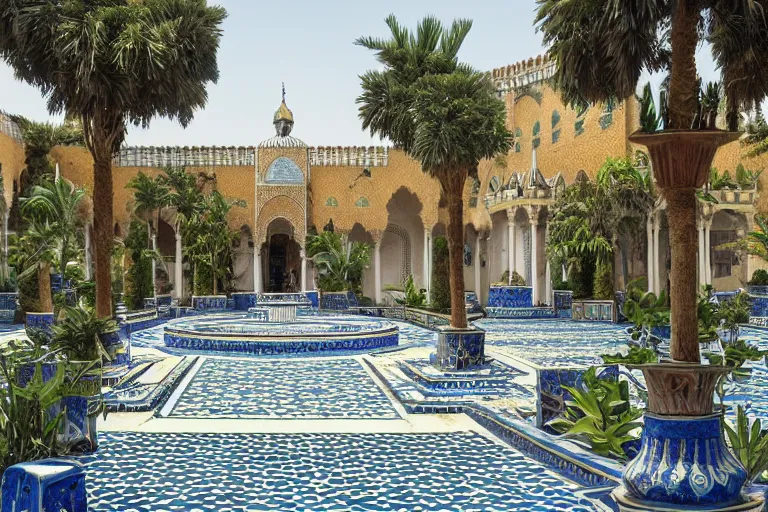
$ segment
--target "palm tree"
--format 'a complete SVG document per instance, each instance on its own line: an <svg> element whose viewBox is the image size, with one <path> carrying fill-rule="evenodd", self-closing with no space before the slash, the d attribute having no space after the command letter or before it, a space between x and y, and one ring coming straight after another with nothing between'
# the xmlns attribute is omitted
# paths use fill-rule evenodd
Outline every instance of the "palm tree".
<svg viewBox="0 0 768 512"><path fill-rule="evenodd" d="M363 271L370 262L370 245L359 242L350 242L339 233L325 231L317 235L308 237L307 244L307 256L312 259L318 271L320 289L326 292L336 292L350 289L357 291L361 284Z"/></svg>
<svg viewBox="0 0 768 512"><path fill-rule="evenodd" d="M78 233L82 230L85 221L83 207L86 194L84 189L76 186L64 179L60 179L55 182L32 187L30 197L21 199L21 211L24 216L41 225L47 225L49 234L52 238L46 243L58 246L59 273L64 274L72 256L78 251L71 246L76 242Z"/></svg>
<svg viewBox="0 0 768 512"><path fill-rule="evenodd" d="M420 163L424 172L437 179L447 206L449 216L448 237L451 290L451 326L459 328L467 327L465 307L462 254L463 246L463 194L467 177L476 174L479 161L509 152L511 135L505 127L505 106L496 96L489 77L458 61L457 54L472 25L470 20L455 20L449 29L434 17L426 17L419 23L415 32L401 26L393 14L385 19L392 36L386 39L361 37L355 43L375 52L377 60L384 65L384 70L370 70L361 77L363 93L357 100L363 127L383 138L387 138Z"/></svg>
<svg viewBox="0 0 768 512"><path fill-rule="evenodd" d="M57 235L58 229L50 224L35 220L31 220L22 237L16 238L16 243L12 246L9 258L12 265L19 270L18 280L22 281L30 278L35 274L37 278L38 288L39 312L54 312L51 282L51 270L58 258Z"/></svg>
<svg viewBox="0 0 768 512"><path fill-rule="evenodd" d="M758 103L768 94L768 67L763 57L768 46L768 28L764 14L768 5L766 0L642 0L624 2L537 0L539 5L536 21L556 65L552 83L560 90L564 100L572 104L605 101L633 96L642 72L669 70L668 117L666 137L655 135L634 138L634 142L648 146L654 165L655 178L666 199L672 250L672 330L671 357L678 361L700 362L697 326L697 301L696 266L690 255L697 252L695 189L704 185L715 150L733 137L712 130L695 134L668 131L695 129L694 123L699 107L700 84L697 75L695 53L701 38L712 43L714 59L723 72L725 94L728 98L729 129L737 129L733 119L738 107Z"/></svg>
<svg viewBox="0 0 768 512"><path fill-rule="evenodd" d="M0 57L15 70L16 77L39 88L48 101L50 113L65 113L81 120L86 146L94 159L94 214L97 314L101 317L111 315L110 259L113 242L113 196L112 157L119 149L125 137L127 123L146 127L156 115L178 120L182 126L188 125L197 109L204 107L207 101L206 84L218 80L217 52L226 10L199 0L156 0L149 2L136 2L128 0L97 0L85 2L79 0L41 1L31 2L3 2L0 6Z"/></svg>

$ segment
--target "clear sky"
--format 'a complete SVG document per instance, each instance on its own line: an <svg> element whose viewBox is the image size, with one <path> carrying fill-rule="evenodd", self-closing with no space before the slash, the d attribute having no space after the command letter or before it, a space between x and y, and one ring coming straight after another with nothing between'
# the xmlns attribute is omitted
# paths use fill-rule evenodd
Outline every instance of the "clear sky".
<svg viewBox="0 0 768 512"><path fill-rule="evenodd" d="M280 102L281 82L285 82L288 106L293 111L296 123L292 134L310 145L371 145L379 142L362 131L355 101L360 92L359 75L378 64L370 51L352 44L361 35L387 36L388 31L383 19L392 12L404 23L412 27L425 15L432 14L449 23L455 18L471 18L474 24L459 57L479 69L487 70L523 60L542 52L541 36L533 26L535 0L392 0L385 2L366 0L219 0L229 15L223 26L224 32L218 56L220 75L218 84L209 86L209 102L187 129L163 119L155 120L147 131L130 126L127 141L130 145L223 145L228 146L253 145L273 135L272 116ZM0 62L0 109L38 120L48 119L45 103L37 90L14 79L12 71ZM698 58L701 75L706 79L716 79L709 51L701 51Z"/></svg>

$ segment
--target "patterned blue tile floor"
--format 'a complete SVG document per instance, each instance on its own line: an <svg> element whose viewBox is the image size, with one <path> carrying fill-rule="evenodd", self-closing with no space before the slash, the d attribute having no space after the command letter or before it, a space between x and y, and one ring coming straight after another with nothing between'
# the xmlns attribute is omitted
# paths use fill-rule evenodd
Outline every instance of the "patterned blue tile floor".
<svg viewBox="0 0 768 512"><path fill-rule="evenodd" d="M515 450L497 444L474 432L430 434L153 434L123 432L101 434L99 453L79 459L87 464L90 509L94 512L174 511L337 510L473 511L514 510L533 512L556 511L586 512L594 510L591 503L579 495L577 486L565 481Z"/></svg>
<svg viewBox="0 0 768 512"><path fill-rule="evenodd" d="M626 325L555 320L508 320L486 319L474 323L486 331L486 344L491 347L500 349L504 352L527 360L541 367L557 367L579 365L587 365L600 362L599 355L605 353L615 353L626 346Z"/></svg>
<svg viewBox="0 0 768 512"><path fill-rule="evenodd" d="M170 416L193 417L327 418L350 418L387 419L399 417L390 401L357 361L351 358L302 360L290 359L259 361L252 359L226 359L210 358L205 361L172 410Z"/></svg>

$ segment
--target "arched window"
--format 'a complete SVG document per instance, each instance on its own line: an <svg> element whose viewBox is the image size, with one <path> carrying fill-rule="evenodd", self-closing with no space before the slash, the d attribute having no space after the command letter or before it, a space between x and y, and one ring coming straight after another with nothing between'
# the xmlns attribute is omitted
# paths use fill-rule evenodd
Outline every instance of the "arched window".
<svg viewBox="0 0 768 512"><path fill-rule="evenodd" d="M515 129L515 152L519 153L520 151L521 153L521 142L520 142L523 135L522 131L519 127Z"/></svg>
<svg viewBox="0 0 768 512"><path fill-rule="evenodd" d="M329 207L338 207L338 202L336 198L334 197L328 197L326 201L326 206Z"/></svg>
<svg viewBox="0 0 768 512"><path fill-rule="evenodd" d="M533 126L532 133L533 137L532 141L532 145L534 149L538 148L540 144L540 122L536 121Z"/></svg>
<svg viewBox="0 0 768 512"><path fill-rule="evenodd" d="M364 197L360 197L355 203L355 207L362 208L366 208L370 206L368 199Z"/></svg>

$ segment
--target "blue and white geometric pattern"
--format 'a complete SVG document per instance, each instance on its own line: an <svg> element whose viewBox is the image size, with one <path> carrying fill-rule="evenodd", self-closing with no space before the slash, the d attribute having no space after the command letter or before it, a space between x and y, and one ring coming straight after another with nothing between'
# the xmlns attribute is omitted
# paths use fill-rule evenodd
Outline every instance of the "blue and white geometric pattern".
<svg viewBox="0 0 768 512"><path fill-rule="evenodd" d="M192 417L321 418L360 418L393 419L399 417L391 403L357 361L348 358L344 359L259 361L253 360L212 359L206 360L171 412L171 416Z"/></svg>
<svg viewBox="0 0 768 512"><path fill-rule="evenodd" d="M104 433L100 452L79 459L86 464L90 506L93 512L147 510L152 512L210 510L225 512L252 510L345 510L378 511L386 510L463 511L517 510L531 512L565 511L588 512L594 510L590 502L576 493L578 487L559 478L539 464L474 432L430 434L180 434Z"/></svg>
<svg viewBox="0 0 768 512"><path fill-rule="evenodd" d="M292 160L286 157L277 157L270 165L266 173L265 182L272 184L301 184L304 180L304 175L300 167Z"/></svg>
<svg viewBox="0 0 768 512"><path fill-rule="evenodd" d="M532 299L533 290L531 287L509 286L491 286L489 294L488 303L488 307L511 308L529 308L533 307L533 297Z"/></svg>

